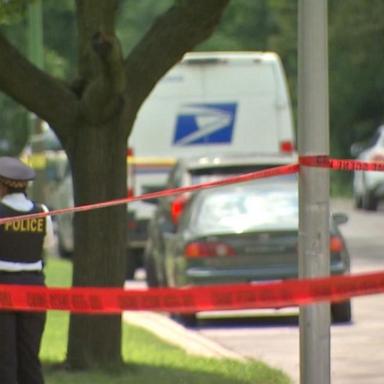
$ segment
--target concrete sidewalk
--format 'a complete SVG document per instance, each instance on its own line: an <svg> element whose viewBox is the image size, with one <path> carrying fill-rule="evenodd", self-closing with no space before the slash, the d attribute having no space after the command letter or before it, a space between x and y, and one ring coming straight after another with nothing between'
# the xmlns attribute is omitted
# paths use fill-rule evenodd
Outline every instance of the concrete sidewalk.
<svg viewBox="0 0 384 384"><path fill-rule="evenodd" d="M141 327L151 332L168 343L175 345L183 349L188 353L207 357L233 359L243 361L247 359L239 354L229 350L210 340L200 335L194 331L186 328L176 322L165 315L147 311L125 311L123 317L124 321L130 324Z"/></svg>
<svg viewBox="0 0 384 384"><path fill-rule="evenodd" d="M235 352L233 352L206 338L193 330L184 327L164 314L148 311L125 311L123 315L124 321L133 325L141 327L151 332L161 339L169 343L177 346L183 349L188 353L207 357L235 359L244 361L247 359ZM135 289L146 289L145 274L143 270L137 270L135 276L135 280L126 281L125 287Z"/></svg>

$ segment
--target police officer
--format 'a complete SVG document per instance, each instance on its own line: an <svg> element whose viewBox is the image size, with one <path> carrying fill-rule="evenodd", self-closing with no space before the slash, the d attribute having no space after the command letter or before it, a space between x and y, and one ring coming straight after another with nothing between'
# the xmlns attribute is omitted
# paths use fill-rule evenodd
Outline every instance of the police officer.
<svg viewBox="0 0 384 384"><path fill-rule="evenodd" d="M41 365L39 358L39 351L46 318L45 312L21 312L5 310L0 310L0 384L40 384L44 382ZM43 262L42 258L44 243L48 247L52 246L53 238L52 223L50 217L39 217L32 219L18 220L0 225L0 284L44 285ZM32 214L46 211L47 207L35 203L26 196L26 189L29 181L33 180L35 176L34 170L15 158L9 157L0 157L0 218Z"/></svg>

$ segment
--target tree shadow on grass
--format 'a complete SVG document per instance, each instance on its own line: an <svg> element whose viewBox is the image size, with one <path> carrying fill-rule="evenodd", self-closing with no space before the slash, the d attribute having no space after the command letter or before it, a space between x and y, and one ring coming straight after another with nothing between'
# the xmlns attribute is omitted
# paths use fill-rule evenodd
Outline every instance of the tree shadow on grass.
<svg viewBox="0 0 384 384"><path fill-rule="evenodd" d="M231 373L227 375L209 372L197 368L193 370L166 366L159 366L143 364L126 364L119 368L112 371L103 371L99 370L85 371L70 371L62 364L44 364L44 371L46 384L134 384L252 384L286 384L290 383L287 377L279 371L260 365L260 372L259 377L247 373L235 375Z"/></svg>

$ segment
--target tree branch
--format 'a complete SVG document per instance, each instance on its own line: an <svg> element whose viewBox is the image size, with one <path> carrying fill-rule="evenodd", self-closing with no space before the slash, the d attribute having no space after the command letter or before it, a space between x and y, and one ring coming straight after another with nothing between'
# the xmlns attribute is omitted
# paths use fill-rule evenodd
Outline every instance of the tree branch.
<svg viewBox="0 0 384 384"><path fill-rule="evenodd" d="M118 39L114 36L109 36L101 32L96 32L92 38L92 46L98 60L98 73L96 77L92 78L90 82L86 81L86 85L81 95L81 110L83 115L87 120L96 124L101 123L117 113L123 104L123 96L125 88L125 76L122 53Z"/></svg>
<svg viewBox="0 0 384 384"><path fill-rule="evenodd" d="M181 59L184 53L191 50L210 36L219 22L224 11L230 0L178 0L172 7L155 21L151 28L126 59L126 67L127 91L132 102L138 107L145 99L159 79L176 63Z"/></svg>
<svg viewBox="0 0 384 384"><path fill-rule="evenodd" d="M79 35L79 73L80 77L78 93L81 98L81 107L83 116L90 122L98 124L114 115L122 105L122 98L125 87L125 75L123 58L119 41L114 32L114 24L117 7L117 0L99 0L96 7L93 0L77 0L77 8Z"/></svg>
<svg viewBox="0 0 384 384"><path fill-rule="evenodd" d="M97 66L95 66L95 62L97 59L91 44L92 38L96 33L101 31L111 36L114 34L115 26L115 19L117 8L117 0L97 0L97 6L94 0L76 0L77 25L79 34L78 43L79 71L79 76L83 79L89 81L92 77L97 76Z"/></svg>
<svg viewBox="0 0 384 384"><path fill-rule="evenodd" d="M8 42L4 36L0 34L0 90L14 99L29 110L59 129L65 129L60 127L71 126L76 117L79 104L75 94L63 83L43 72L33 65L23 56Z"/></svg>

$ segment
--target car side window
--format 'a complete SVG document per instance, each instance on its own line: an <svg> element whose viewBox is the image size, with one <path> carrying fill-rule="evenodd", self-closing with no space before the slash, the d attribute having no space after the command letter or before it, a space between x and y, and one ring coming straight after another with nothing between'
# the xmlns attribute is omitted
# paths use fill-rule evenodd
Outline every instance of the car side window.
<svg viewBox="0 0 384 384"><path fill-rule="evenodd" d="M377 145L382 145L383 141L383 138L380 132L376 132L373 136L369 141L368 143L368 147L375 146L373 145L379 144Z"/></svg>
<svg viewBox="0 0 384 384"><path fill-rule="evenodd" d="M379 145L379 146L384 148L384 133L382 130L381 133L377 133L377 145Z"/></svg>
<svg viewBox="0 0 384 384"><path fill-rule="evenodd" d="M175 228L177 232L181 232L185 231L190 224L191 222L191 215L193 203L192 204L190 200L186 205L181 215L180 220L176 228ZM193 197L191 199L193 202Z"/></svg>
<svg viewBox="0 0 384 384"><path fill-rule="evenodd" d="M171 170L168 177L166 184L166 189L172 189L177 188L181 186L181 182L182 166L178 162ZM160 201L160 205L164 211L168 214L170 214L170 205L172 201L173 201L175 197L174 195L169 195L171 196L163 197Z"/></svg>

